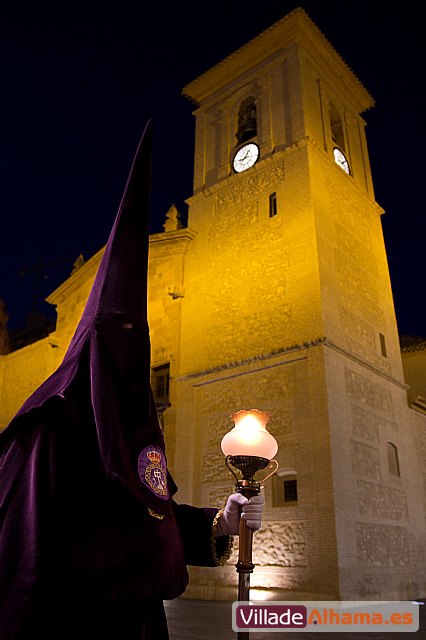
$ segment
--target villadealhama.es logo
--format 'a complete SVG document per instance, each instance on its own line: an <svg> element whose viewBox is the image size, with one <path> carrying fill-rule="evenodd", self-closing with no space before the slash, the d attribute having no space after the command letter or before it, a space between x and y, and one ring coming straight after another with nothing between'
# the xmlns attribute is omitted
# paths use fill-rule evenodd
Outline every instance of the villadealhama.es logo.
<svg viewBox="0 0 426 640"><path fill-rule="evenodd" d="M322 632L416 632L419 628L419 603L400 601L380 601L376 602L364 601L325 601L293 602L233 602L232 609L232 627L234 631L287 631L295 632L299 631Z"/></svg>

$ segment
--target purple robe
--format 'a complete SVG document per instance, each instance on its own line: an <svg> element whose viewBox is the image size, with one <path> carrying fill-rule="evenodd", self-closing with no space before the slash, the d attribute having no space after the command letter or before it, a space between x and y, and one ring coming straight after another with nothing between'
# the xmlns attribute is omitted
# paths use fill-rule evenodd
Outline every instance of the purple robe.
<svg viewBox="0 0 426 640"><path fill-rule="evenodd" d="M168 636L162 601L182 595L188 580L186 564L215 565L211 547L211 529L216 510L177 505L172 498L177 489L167 470L163 435L160 429L150 387L150 346L146 304L149 190L151 157L151 129L148 125L137 151L126 189L83 315L62 364L29 398L0 437L0 640L165 640ZM219 555L228 539L217 538Z"/></svg>
<svg viewBox="0 0 426 640"><path fill-rule="evenodd" d="M1 495L0 636L2 640L62 639L103 640L163 639L168 638L162 600L178 597L188 585L187 564L214 566L211 548L211 527L216 509L200 509L172 502L172 511L161 519L152 516L124 487L105 476L99 454L95 430L88 438L86 421L81 424L67 398L53 398L34 414L23 417L13 433L4 434L1 461ZM219 554L226 540L218 538Z"/></svg>

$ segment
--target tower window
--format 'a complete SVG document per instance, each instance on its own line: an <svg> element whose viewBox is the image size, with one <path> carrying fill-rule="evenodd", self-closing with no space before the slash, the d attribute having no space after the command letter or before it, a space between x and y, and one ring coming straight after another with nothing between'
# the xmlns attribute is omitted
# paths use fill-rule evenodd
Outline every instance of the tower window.
<svg viewBox="0 0 426 640"><path fill-rule="evenodd" d="M155 403L157 405L169 405L169 389L170 369L170 365L168 364L153 368L151 374L151 382Z"/></svg>
<svg viewBox="0 0 426 640"><path fill-rule="evenodd" d="M273 476L273 507L293 506L297 506L298 498L297 476L293 471L289 472L285 470L276 472L278 473Z"/></svg>
<svg viewBox="0 0 426 640"><path fill-rule="evenodd" d="M343 123L340 114L334 105L330 102L329 107L329 119L331 132L331 136L333 143L333 153L335 162L348 174L350 174L350 169L347 157L346 156L345 141Z"/></svg>
<svg viewBox="0 0 426 640"><path fill-rule="evenodd" d="M238 114L238 128L236 136L239 144L251 139L257 135L257 115L255 98L251 96L246 99L241 103Z"/></svg>
<svg viewBox="0 0 426 640"><path fill-rule="evenodd" d="M387 351L386 347L385 336L384 335L380 333L379 335L380 339L381 353L383 357L387 357Z"/></svg>
<svg viewBox="0 0 426 640"><path fill-rule="evenodd" d="M330 102L329 109L329 116L330 120L331 136L334 143L337 146L342 150L345 151L345 144L343 127L343 123L339 113L334 105Z"/></svg>
<svg viewBox="0 0 426 640"><path fill-rule="evenodd" d="M389 442L387 444L387 453L388 467L389 473L395 476L400 477L400 472L398 454L398 449L393 443Z"/></svg>
<svg viewBox="0 0 426 640"><path fill-rule="evenodd" d="M277 215L278 212L277 207L277 196L275 192L274 192L270 194L269 199L269 217L273 217Z"/></svg>
<svg viewBox="0 0 426 640"><path fill-rule="evenodd" d="M297 479L291 479L289 480L284 480L284 502L286 503L293 502L297 502Z"/></svg>

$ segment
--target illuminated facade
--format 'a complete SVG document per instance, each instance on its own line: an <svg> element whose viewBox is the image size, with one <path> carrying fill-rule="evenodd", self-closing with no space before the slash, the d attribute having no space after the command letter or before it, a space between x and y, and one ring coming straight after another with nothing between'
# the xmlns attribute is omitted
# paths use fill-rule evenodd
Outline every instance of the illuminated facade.
<svg viewBox="0 0 426 640"><path fill-rule="evenodd" d="M279 473L266 489L266 509L264 527L255 535L253 585L259 597L319 599L407 599L426 594L426 505L424 485L426 480L426 405L408 403L380 217L383 212L375 201L362 113L374 105L371 96L304 12L296 10L187 86L183 92L197 104L193 195L189 200L188 228L181 228L174 208L169 211L164 233L151 236L149 268L149 320L151 333L153 384L166 435L170 466L179 486L178 501L201 505L220 505L233 487L218 444L231 425L229 416L238 409L255 407L271 413L270 430L279 442ZM57 332L40 342L0 358L0 381L5 399L2 420L4 425L32 389L59 364L87 297L102 252L80 267L48 300L58 308ZM235 598L236 572L232 563L220 569L193 569L189 596L205 598Z"/></svg>

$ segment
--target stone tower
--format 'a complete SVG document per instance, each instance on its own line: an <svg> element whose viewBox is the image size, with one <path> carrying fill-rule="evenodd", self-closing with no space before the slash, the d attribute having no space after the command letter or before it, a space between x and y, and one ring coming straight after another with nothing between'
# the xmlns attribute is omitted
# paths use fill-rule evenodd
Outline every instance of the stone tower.
<svg viewBox="0 0 426 640"><path fill-rule="evenodd" d="M189 201L189 229L193 235L185 260L184 296L181 303L179 356L172 373L175 405L173 444L175 473L180 489L178 500L199 504L219 504L232 486L219 446L221 436L233 426L228 416L239 409L259 408L271 413L270 430L279 441L279 474L266 489L267 508L264 527L255 537L253 586L266 596L318 598L405 598L425 589L423 537L425 528L421 475L415 455L415 426L408 405L380 215L384 212L375 202L362 113L374 105L371 96L303 10L296 10L185 87L184 92L196 105L194 192ZM236 571L232 565L216 571L193 571L192 594L199 597L235 597Z"/></svg>

